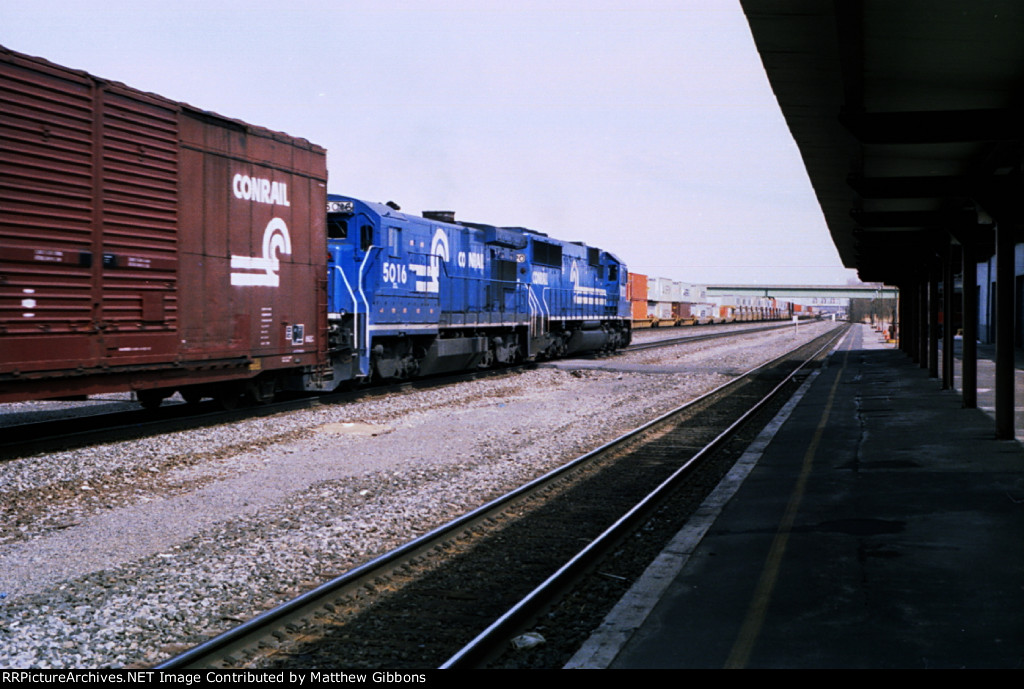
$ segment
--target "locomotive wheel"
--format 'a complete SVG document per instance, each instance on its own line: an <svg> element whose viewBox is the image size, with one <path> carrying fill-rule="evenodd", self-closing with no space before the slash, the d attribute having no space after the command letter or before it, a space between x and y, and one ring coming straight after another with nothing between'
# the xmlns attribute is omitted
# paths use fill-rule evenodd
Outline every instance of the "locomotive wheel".
<svg viewBox="0 0 1024 689"><path fill-rule="evenodd" d="M494 365L496 357L492 346L483 355L481 360L477 365L479 369L489 369Z"/></svg>

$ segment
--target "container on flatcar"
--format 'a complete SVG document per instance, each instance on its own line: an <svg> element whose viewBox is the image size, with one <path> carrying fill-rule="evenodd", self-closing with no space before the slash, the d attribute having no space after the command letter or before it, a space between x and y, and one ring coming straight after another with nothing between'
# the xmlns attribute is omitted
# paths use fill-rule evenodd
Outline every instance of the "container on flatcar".
<svg viewBox="0 0 1024 689"><path fill-rule="evenodd" d="M714 321L720 323L730 323L739 320L741 316L737 297L730 295L714 297Z"/></svg>
<svg viewBox="0 0 1024 689"><path fill-rule="evenodd" d="M649 279L648 300L652 302L670 302L674 301L673 297L676 291L673 281L667 278L653 277Z"/></svg>
<svg viewBox="0 0 1024 689"><path fill-rule="evenodd" d="M688 322L699 324L710 322L712 318L711 314L712 306L707 296L707 289L706 285L687 283L682 283L682 302L685 306L680 311L687 314Z"/></svg>
<svg viewBox="0 0 1024 689"><path fill-rule="evenodd" d="M178 388L194 397L219 389L234 395L246 381L258 397L291 381L301 387L303 377L317 376L326 361L326 234L326 151L308 141L246 124L0 47L0 174L5 207L0 222L0 402L134 389L144 403L155 404Z"/></svg>
<svg viewBox="0 0 1024 689"><path fill-rule="evenodd" d="M628 277L627 294L627 298L632 302L646 302L648 298L648 277L642 274L630 272Z"/></svg>
<svg viewBox="0 0 1024 689"><path fill-rule="evenodd" d="M682 300L691 303L708 303L707 292L707 286L698 284L687 283L683 283L682 288Z"/></svg>
<svg viewBox="0 0 1024 689"><path fill-rule="evenodd" d="M647 300L641 301L631 301L631 316L634 322L646 320L648 319L648 311Z"/></svg>
<svg viewBox="0 0 1024 689"><path fill-rule="evenodd" d="M691 325L696 322L696 318L691 310L692 303L684 302L672 302L672 317L677 325Z"/></svg>
<svg viewBox="0 0 1024 689"><path fill-rule="evenodd" d="M714 322L714 315L715 307L710 303L695 303L690 305L691 313L695 319L695 322L699 324L706 324Z"/></svg>
<svg viewBox="0 0 1024 689"><path fill-rule="evenodd" d="M634 327L647 327L652 323L648 316L648 278L646 275L630 272L627 290L627 296L630 302L631 308L631 313Z"/></svg>
<svg viewBox="0 0 1024 689"><path fill-rule="evenodd" d="M666 301L658 301L656 302L649 302L650 308L650 315L666 325L672 324L674 318L673 311L673 303Z"/></svg>

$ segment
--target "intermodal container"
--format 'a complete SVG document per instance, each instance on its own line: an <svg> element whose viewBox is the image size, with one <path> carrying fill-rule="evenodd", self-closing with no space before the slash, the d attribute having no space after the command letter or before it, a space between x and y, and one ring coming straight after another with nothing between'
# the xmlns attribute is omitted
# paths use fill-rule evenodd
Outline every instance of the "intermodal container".
<svg viewBox="0 0 1024 689"><path fill-rule="evenodd" d="M627 288L628 299L632 302L646 302L648 298L648 278L646 275L630 272L629 275L629 280Z"/></svg>

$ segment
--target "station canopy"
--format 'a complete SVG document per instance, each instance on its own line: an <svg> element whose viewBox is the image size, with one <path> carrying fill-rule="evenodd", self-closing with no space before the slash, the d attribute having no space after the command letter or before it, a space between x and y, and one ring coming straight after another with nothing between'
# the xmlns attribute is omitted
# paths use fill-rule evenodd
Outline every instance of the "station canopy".
<svg viewBox="0 0 1024 689"><path fill-rule="evenodd" d="M981 261L993 252L993 222L1019 233L1022 223L1022 132L1024 120L1024 1L1008 0L740 0L771 85L799 149L843 265L857 269L861 280L899 284L919 279L916 274L957 244L970 244Z"/></svg>

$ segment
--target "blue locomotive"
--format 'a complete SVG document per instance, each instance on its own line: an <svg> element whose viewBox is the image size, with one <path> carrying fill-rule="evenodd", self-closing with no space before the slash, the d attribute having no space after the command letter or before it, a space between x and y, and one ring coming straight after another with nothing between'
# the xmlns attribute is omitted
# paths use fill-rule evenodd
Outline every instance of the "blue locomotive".
<svg viewBox="0 0 1024 689"><path fill-rule="evenodd" d="M343 196L328 195L328 269L327 312L334 381L396 379L560 356L583 351L614 350L628 345L631 333L630 307L626 298L627 270L620 260L610 253L580 243L559 241L529 229L456 222L452 212L425 212L422 217L401 213L395 204L370 203Z"/></svg>

